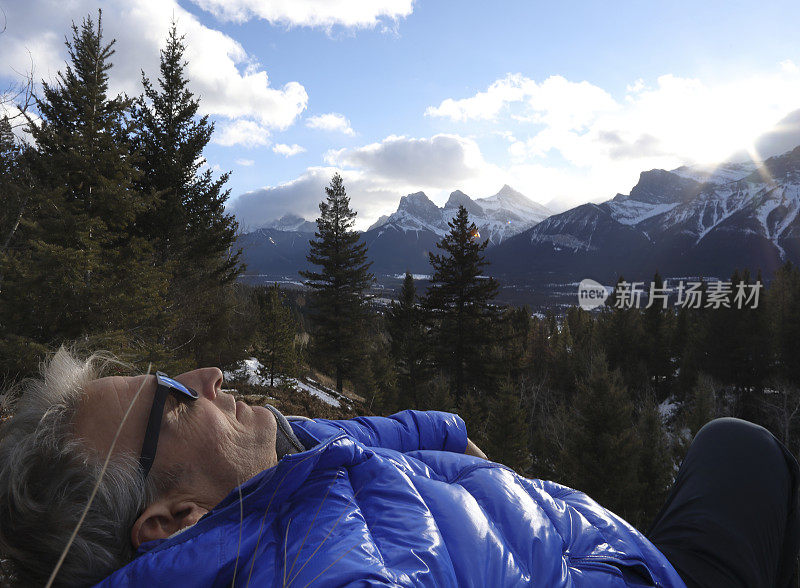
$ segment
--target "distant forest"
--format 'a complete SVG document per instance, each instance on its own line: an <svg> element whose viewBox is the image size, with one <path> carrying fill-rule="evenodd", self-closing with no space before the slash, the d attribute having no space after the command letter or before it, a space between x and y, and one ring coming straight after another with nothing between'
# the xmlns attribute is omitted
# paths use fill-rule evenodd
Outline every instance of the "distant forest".
<svg viewBox="0 0 800 588"><path fill-rule="evenodd" d="M103 40L101 14L73 27L68 45L70 61L54 83L44 83L21 117L0 119L0 375L9 381L34 373L41 358L64 342L111 350L139 367L177 373L203 365L229 366L246 357L257 356L275 387L287 376L316 372L327 374L338 389L348 389L365 398L364 411L385 414L408 408L454 411L464 417L471 438L492 458L528 476L553 480L581 490L643 530L661 505L688 443L703 424L720 415L738 416L766 426L796 455L800 455L800 270L788 264L778 271L754 307L736 308L732 293L715 309L701 301L700 308L617 308L618 289L598 312L574 308L544 316L495 302L499 286L484 258L485 246L463 206L430 258L433 274L424 293L408 274L395 301L386 307L371 297L370 252L352 227L354 217L342 178L335 174L322 200L303 290L248 286L237 281L244 269L234 245L238 226L225 211L227 174L213 175L201 156L214 131L212 122L198 115L199 100L187 88L183 40L173 24L158 71L143 75L140 97L108 95L114 43ZM755 283L758 267L732 274L731 283ZM14 127L27 129L31 142L19 142Z"/></svg>

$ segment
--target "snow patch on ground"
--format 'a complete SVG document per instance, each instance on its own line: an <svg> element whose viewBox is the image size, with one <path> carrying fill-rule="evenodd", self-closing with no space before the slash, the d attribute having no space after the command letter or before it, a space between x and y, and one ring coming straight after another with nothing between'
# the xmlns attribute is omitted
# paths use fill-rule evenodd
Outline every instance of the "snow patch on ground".
<svg viewBox="0 0 800 588"><path fill-rule="evenodd" d="M267 379L259 375L259 368L262 366L256 358L248 358L239 363L232 371L224 371L223 376L225 380L246 381L249 385L268 386Z"/></svg>
<svg viewBox="0 0 800 588"><path fill-rule="evenodd" d="M296 388L304 391L311 395L316 397L328 404L335 407L340 407L341 405L340 401L335 398L329 393L306 383L292 378L292 383Z"/></svg>
<svg viewBox="0 0 800 588"><path fill-rule="evenodd" d="M259 375L259 370L263 365L255 358L248 358L239 363L233 370L223 372L224 379L231 381L244 381L251 385L264 386L268 386L269 383L268 379ZM334 407L341 407L341 402L335 397L333 392L325 389L313 380L308 379L313 385L295 378L286 378L286 379L275 377L275 385L290 385L296 390L305 392Z"/></svg>
<svg viewBox="0 0 800 588"><path fill-rule="evenodd" d="M665 423L671 419L675 412L678 408L678 404L675 402L674 398L670 397L658 405L658 410L663 422Z"/></svg>

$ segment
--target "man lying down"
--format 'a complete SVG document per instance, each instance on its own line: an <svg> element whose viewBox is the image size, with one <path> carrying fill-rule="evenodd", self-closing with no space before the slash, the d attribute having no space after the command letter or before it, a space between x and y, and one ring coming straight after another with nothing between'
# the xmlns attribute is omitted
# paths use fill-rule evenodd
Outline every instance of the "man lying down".
<svg viewBox="0 0 800 588"><path fill-rule="evenodd" d="M288 420L272 407L250 407L221 390L223 374L216 368L199 369L171 378L165 375L105 376L117 364L101 353L82 360L63 348L43 364L41 378L24 382L18 391L14 417L3 426L0 453L0 553L13 563L19 585L45 585L80 521L80 527L55 577L55 585L150 586L578 586L747 586L789 586L798 554L797 462L764 428L736 419L715 420L699 432L679 473L675 486L647 537L582 493L552 482L524 478L489 460L468 439L463 421L453 413L404 411L391 417L358 418L346 421ZM96 487L90 509L80 520Z"/></svg>

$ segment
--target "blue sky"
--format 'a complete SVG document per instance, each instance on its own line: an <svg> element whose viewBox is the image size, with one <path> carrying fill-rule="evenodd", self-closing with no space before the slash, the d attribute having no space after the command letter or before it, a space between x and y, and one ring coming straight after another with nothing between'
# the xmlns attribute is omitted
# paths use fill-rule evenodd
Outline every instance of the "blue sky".
<svg viewBox="0 0 800 588"><path fill-rule="evenodd" d="M475 198L494 194L505 182L556 211L587 201L601 201L631 189L641 170L717 161L745 148L758 156L770 155L768 145L752 151L755 139L800 106L800 2L613 2L496 2L425 0L98 0L0 2L7 16L7 30L0 37L0 81L11 82L34 61L36 77L48 79L64 64L63 38L71 21L103 7L106 37L118 39L112 79L115 89L138 94L138 69L156 74L158 53L172 14L186 36L190 78L203 108L216 122L217 132L205 155L214 170L232 170L230 210L250 229L290 211L314 219L324 186L334 171L341 170L363 229L380 215L394 210L401 195L422 189L440 205L452 190L461 189Z"/></svg>

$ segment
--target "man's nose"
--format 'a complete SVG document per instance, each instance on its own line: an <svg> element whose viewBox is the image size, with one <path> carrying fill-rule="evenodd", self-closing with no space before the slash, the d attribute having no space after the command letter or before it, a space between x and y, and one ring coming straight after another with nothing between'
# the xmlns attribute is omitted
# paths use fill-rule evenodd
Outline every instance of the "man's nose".
<svg viewBox="0 0 800 588"><path fill-rule="evenodd" d="M214 367L196 369L181 375L175 378L182 383L195 389L200 395L205 397L212 401L216 399L217 394L220 392L223 380L223 375L221 369Z"/></svg>

